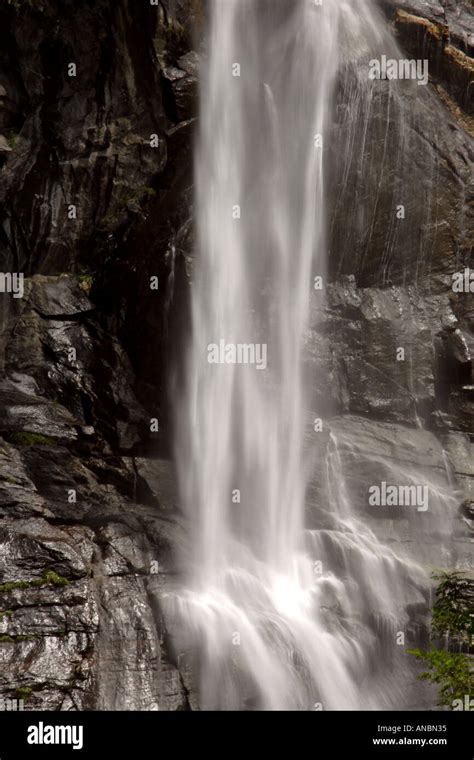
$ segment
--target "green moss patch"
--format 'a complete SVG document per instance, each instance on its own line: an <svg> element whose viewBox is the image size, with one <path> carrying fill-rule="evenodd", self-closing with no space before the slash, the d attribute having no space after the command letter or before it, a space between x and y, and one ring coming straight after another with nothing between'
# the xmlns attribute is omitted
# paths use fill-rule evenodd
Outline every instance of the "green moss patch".
<svg viewBox="0 0 474 760"><path fill-rule="evenodd" d="M31 580L31 581L20 580L16 581L10 581L0 584L0 593L7 593L17 589L25 589L50 585L56 587L63 587L69 584L69 580L52 570L49 570L45 572L41 578Z"/></svg>
<svg viewBox="0 0 474 760"><path fill-rule="evenodd" d="M9 440L12 444L21 446L42 445L53 445L57 442L52 438L38 433L22 431L23 432L16 432L9 435Z"/></svg>

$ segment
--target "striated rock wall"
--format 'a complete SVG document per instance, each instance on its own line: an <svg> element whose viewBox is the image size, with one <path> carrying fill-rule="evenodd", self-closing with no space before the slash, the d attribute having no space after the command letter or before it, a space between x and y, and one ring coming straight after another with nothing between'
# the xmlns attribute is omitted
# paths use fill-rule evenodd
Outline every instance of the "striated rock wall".
<svg viewBox="0 0 474 760"><path fill-rule="evenodd" d="M169 463L162 463L158 485L147 468L147 461L131 454L141 427L147 428L148 417L133 395L131 366L117 341L94 322L94 308L72 276L33 276L28 282L20 313L10 315L5 332L5 372L0 385L0 655L2 662L1 693L11 698L28 690L28 707L40 709L179 709L187 706L187 695L169 647L160 611L159 594L176 572L171 550L178 542L180 529L173 504L161 484L171 477ZM66 352L73 345L78 357L70 363Z"/></svg>
<svg viewBox="0 0 474 760"><path fill-rule="evenodd" d="M414 558L420 541L432 546L426 567L441 563L473 571L471 551L473 482L469 461L473 455L473 372L474 330L472 288L466 278L472 270L473 232L473 175L474 155L472 107L474 17L468 3L385 0L380 3L406 56L428 60L430 83L427 87L404 81L396 91L379 81L366 111L362 98L351 113L344 105L358 94L355 76L343 80L333 122L334 143L353 145L353 135L366 133L364 148L330 158L334 178L327 307L323 313L313 312L308 340L313 377L330 376L331 384L314 389L316 407L330 396L334 430L344 430L341 445L348 455L342 455L356 501L393 469L404 482L412 482L410 467L418 473L416 482L433 481L437 513L425 520L423 532L405 529L399 536L396 519L391 525L392 537L403 552L409 544ZM393 439L393 451L380 458L385 434ZM411 467L398 465L404 451L410 451ZM391 538L379 520L375 520L377 535ZM367 459L367 470L357 468L358 457ZM431 464L424 463L425 448L433 453ZM463 288L454 286L462 274ZM396 360L401 348L405 358ZM361 429L365 444L360 447Z"/></svg>
<svg viewBox="0 0 474 760"><path fill-rule="evenodd" d="M149 451L162 449L162 434L150 432L150 418L162 418L164 349L169 339L168 320L174 288L166 290L166 280L180 268L171 252L178 193L174 191L189 150L191 118L196 86L196 60L192 50L195 3L74 2L16 0L0 8L0 128L1 198L0 271L25 273L23 299L0 295L0 618L1 696L26 699L26 709L189 709L189 698L161 617L160 597L177 572L173 551L182 534L175 497L168 484L175 482L169 460L149 460ZM159 276L159 291L150 291L150 276ZM133 363L145 366L138 382ZM69 76L71 62L76 66L75 76Z"/></svg>
<svg viewBox="0 0 474 760"><path fill-rule="evenodd" d="M472 6L468 0L429 0L429 2L418 0L382 0L382 4L394 28L395 33L404 49L410 54L418 58L427 58L430 63L431 75L448 90L450 94L467 114L473 115L474 62L472 57L474 49L474 21Z"/></svg>

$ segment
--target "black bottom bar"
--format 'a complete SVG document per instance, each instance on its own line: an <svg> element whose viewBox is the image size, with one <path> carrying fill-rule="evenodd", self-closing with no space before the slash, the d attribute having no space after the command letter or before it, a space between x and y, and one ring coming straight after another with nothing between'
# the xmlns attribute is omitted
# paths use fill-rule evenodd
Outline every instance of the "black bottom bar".
<svg viewBox="0 0 474 760"><path fill-rule="evenodd" d="M306 755L310 760L347 757L412 758L449 758L453 760L472 760L474 719L471 712L348 712L278 713L274 712L218 713L154 713L110 712L54 713L26 712L0 712L0 760L19 760L25 757L90 758L101 757L113 759L125 757L173 760L172 754L180 758L189 751L191 757L215 755L222 757L239 753L243 759L254 755L256 744L264 750L267 759L272 751L281 757L290 752L288 759Z"/></svg>

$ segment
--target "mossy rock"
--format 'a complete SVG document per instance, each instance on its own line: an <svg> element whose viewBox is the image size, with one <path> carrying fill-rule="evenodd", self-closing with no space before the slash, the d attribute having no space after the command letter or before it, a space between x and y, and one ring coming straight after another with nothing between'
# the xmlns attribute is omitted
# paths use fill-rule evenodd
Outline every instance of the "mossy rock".
<svg viewBox="0 0 474 760"><path fill-rule="evenodd" d="M25 686L23 687L19 687L15 690L15 694L16 698L21 699L26 703L29 699L31 696L33 692L33 688L29 686Z"/></svg>
<svg viewBox="0 0 474 760"><path fill-rule="evenodd" d="M10 443L20 446L45 445L53 445L57 442L52 438L38 433L22 431L13 433L8 436Z"/></svg>
<svg viewBox="0 0 474 760"><path fill-rule="evenodd" d="M63 587L69 584L69 580L52 570L47 570L41 578L35 579L28 581L21 580L15 581L10 581L0 584L0 593L6 593L18 589L25 589L37 587L42 587L47 585L51 585L55 587Z"/></svg>

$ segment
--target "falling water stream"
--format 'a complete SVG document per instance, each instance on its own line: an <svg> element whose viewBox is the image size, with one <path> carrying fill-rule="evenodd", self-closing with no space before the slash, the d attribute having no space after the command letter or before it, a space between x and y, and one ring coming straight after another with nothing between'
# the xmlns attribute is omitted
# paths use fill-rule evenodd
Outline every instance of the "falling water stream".
<svg viewBox="0 0 474 760"><path fill-rule="evenodd" d="M308 411L308 378L304 370L304 340L311 300L323 298L314 288L314 277L324 276L327 253L326 175L323 157L338 74L354 59L392 44L369 1L325 0L321 6L311 0L212 0L207 55L201 75L201 101L196 166L197 265L192 288L193 333L187 359L187 389L179 405L177 426L178 466L182 501L190 519L191 547L186 557L188 572L184 588L169 600L181 619L183 638L195 644L199 659L201 705L205 709L351 709L401 707L404 703L404 661L393 642L405 620L405 588L418 571L379 542L371 530L353 513L335 436L330 439L328 459L311 473L306 442L313 418ZM327 510L333 516L330 528L306 530L304 516L308 478L324 477L327 483ZM209 362L213 345L220 347L216 362ZM239 346L244 346L245 361L237 362ZM370 101L369 82L362 94Z"/></svg>

